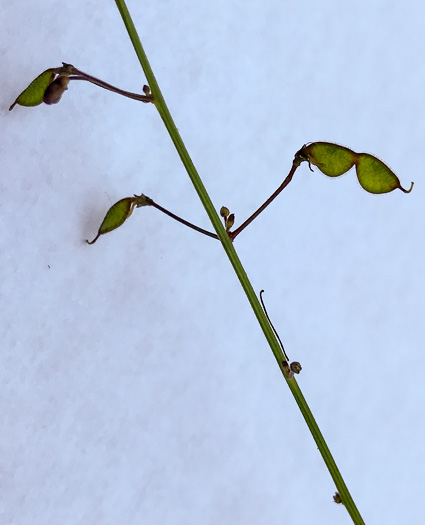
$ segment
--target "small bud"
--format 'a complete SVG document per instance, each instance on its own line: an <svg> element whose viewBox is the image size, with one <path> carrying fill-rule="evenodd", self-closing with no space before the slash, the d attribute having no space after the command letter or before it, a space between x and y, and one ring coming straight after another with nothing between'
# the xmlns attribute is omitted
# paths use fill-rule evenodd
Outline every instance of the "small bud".
<svg viewBox="0 0 425 525"><path fill-rule="evenodd" d="M227 231L229 231L232 227L234 223L235 219L235 216L232 212L225 220L225 226Z"/></svg>
<svg viewBox="0 0 425 525"><path fill-rule="evenodd" d="M227 218L229 216L230 212L228 208L224 206L222 206L220 210L220 216L224 218Z"/></svg>
<svg viewBox="0 0 425 525"><path fill-rule="evenodd" d="M290 366L291 371L295 374L299 374L302 369L302 367L300 363L295 361L291 363Z"/></svg>
<svg viewBox="0 0 425 525"><path fill-rule="evenodd" d="M335 492L335 495L333 497L334 502L338 504L342 504L342 500L340 495L339 492Z"/></svg>
<svg viewBox="0 0 425 525"><path fill-rule="evenodd" d="M287 361L282 361L281 366L284 371L289 374L290 373L290 369Z"/></svg>
<svg viewBox="0 0 425 525"><path fill-rule="evenodd" d="M148 85L144 85L143 88L142 88L145 95L150 95L151 93L150 87Z"/></svg>
<svg viewBox="0 0 425 525"><path fill-rule="evenodd" d="M44 103L49 105L58 103L63 95L64 91L68 89L69 79L67 76L60 76L50 84L45 91L43 98Z"/></svg>

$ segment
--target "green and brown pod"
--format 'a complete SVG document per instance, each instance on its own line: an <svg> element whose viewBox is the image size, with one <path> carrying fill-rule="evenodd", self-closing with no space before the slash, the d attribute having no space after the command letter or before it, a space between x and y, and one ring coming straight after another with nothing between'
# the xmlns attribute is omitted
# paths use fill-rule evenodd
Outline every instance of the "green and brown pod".
<svg viewBox="0 0 425 525"><path fill-rule="evenodd" d="M307 161L310 167L313 165L318 167L321 172L330 177L337 177L345 173L355 165L358 180L361 186L370 193L377 194L387 193L397 189L409 194L413 187L413 182L408 190L402 187L400 181L390 168L377 158L367 153L357 153L346 147L336 144L325 142L313 142L302 147L297 153L295 158L298 162Z"/></svg>
<svg viewBox="0 0 425 525"><path fill-rule="evenodd" d="M96 237L91 241L85 240L89 245L94 244L101 235L111 232L122 225L132 213L135 207L139 207L151 205L151 200L143 194L139 196L129 197L122 199L114 204L108 211L105 216L105 217L100 226Z"/></svg>
<svg viewBox="0 0 425 525"><path fill-rule="evenodd" d="M67 90L69 82L72 78L76 78L75 73L75 69L72 65L63 63L63 67L51 68L46 70L33 80L30 84L16 99L9 109L9 111L13 109L16 104L29 107L39 105L43 102L47 104L55 104L59 102L64 92Z"/></svg>

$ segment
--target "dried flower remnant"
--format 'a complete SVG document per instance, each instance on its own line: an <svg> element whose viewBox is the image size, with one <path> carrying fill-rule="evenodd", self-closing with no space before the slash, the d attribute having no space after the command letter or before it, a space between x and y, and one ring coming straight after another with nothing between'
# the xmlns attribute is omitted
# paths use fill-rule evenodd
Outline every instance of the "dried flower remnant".
<svg viewBox="0 0 425 525"><path fill-rule="evenodd" d="M68 89L68 85L70 80L68 76L60 76L51 83L49 85L45 91L43 98L43 102L49 105L55 104L59 102L64 92Z"/></svg>

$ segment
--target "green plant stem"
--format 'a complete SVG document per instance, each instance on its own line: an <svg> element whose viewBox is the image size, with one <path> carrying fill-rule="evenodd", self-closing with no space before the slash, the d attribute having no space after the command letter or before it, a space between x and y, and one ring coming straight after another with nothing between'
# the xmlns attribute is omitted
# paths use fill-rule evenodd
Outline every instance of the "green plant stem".
<svg viewBox="0 0 425 525"><path fill-rule="evenodd" d="M295 399L334 481L342 501L355 524L364 524L359 512L340 473L328 447L294 377L290 379L282 363L286 363L284 355L267 319L253 288L233 246L231 239L223 226L219 217L196 170L176 127L158 85L124 0L115 0L138 58L143 69L154 98L154 103L166 127L193 184L241 284L273 353L281 371Z"/></svg>

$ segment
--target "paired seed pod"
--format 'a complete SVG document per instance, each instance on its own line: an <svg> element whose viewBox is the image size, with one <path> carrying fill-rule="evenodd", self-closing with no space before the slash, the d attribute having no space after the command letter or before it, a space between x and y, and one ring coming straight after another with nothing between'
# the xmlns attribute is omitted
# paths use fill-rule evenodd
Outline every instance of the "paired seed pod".
<svg viewBox="0 0 425 525"><path fill-rule="evenodd" d="M370 193L377 194L388 193L395 189L399 189L408 194L413 188L413 182L408 190L402 187L400 181L390 168L377 158L367 153L357 153L343 146L331 143L323 142L315 142L304 146L298 151L295 157L299 162L305 161L318 167L321 172L330 177L337 177L345 173L355 165L358 180L361 186Z"/></svg>

